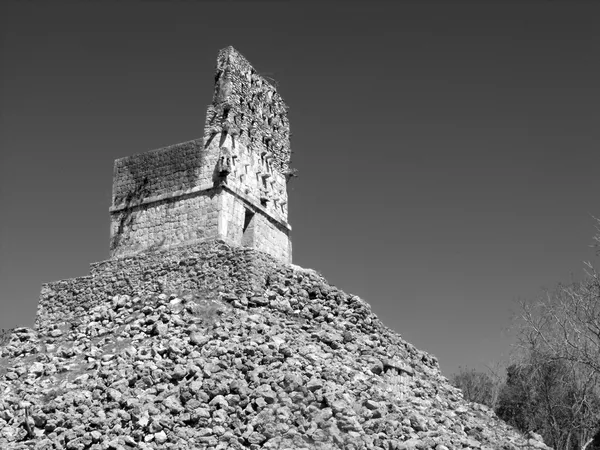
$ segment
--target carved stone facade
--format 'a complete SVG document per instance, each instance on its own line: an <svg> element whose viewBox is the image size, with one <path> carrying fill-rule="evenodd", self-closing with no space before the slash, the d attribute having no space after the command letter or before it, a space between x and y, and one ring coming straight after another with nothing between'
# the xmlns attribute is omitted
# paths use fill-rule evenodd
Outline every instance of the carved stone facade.
<svg viewBox="0 0 600 450"><path fill-rule="evenodd" d="M208 108L203 138L116 160L114 167L113 196L111 209L111 257L118 257L221 238L231 244L254 248L268 253L285 262L291 262L291 247L286 184L292 173L290 169L290 134L286 106L274 87L254 70L248 61L231 46L220 51L218 57L213 102Z"/></svg>

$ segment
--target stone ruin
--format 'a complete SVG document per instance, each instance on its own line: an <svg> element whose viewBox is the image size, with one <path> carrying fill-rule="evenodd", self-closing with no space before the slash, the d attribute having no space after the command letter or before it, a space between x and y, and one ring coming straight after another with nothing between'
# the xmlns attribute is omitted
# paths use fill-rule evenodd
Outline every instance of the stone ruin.
<svg viewBox="0 0 600 450"><path fill-rule="evenodd" d="M247 60L231 46L218 53L213 102L208 106L203 137L186 142L116 160L114 166L111 218L111 257L131 256L143 252L219 239L236 246L243 246L263 251L286 263L291 263L292 256L286 185L293 172L290 168L290 135L287 107L273 85L257 73Z"/></svg>
<svg viewBox="0 0 600 450"><path fill-rule="evenodd" d="M219 53L214 100L208 109L204 138L115 161L112 218L111 258L91 265L90 275L43 284L34 329L18 328L0 338L0 448L98 450L136 448L148 450L340 449L349 450L549 450L537 434L519 435L485 406L468 403L440 372L437 358L419 350L384 325L363 300L328 284L317 272L291 265L286 185L290 173L289 129L284 105L274 88L256 73L242 56L230 47Z"/></svg>
<svg viewBox="0 0 600 450"><path fill-rule="evenodd" d="M107 301L118 292L155 294L182 289L195 292L208 299L219 298L223 292L251 292L266 279L264 268L271 265L270 259L288 265L292 258L286 186L293 173L290 167L290 136L286 105L271 83L256 73L248 61L231 46L218 52L213 103L208 107L203 138L119 159L114 164L112 203L110 208L111 226L110 259L90 264L90 275L46 283L42 287L36 318L36 328L41 329L47 324L84 317L90 309ZM236 248L242 256L232 267L229 253L213 252L213 248ZM202 271L190 270L186 261L202 259Z"/></svg>

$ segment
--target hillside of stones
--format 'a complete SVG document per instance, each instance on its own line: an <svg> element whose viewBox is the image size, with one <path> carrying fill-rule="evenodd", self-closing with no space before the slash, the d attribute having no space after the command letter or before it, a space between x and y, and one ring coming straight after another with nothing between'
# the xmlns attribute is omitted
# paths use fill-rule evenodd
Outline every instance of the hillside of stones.
<svg viewBox="0 0 600 450"><path fill-rule="evenodd" d="M363 300L331 286L316 272L273 261L263 284L251 292L221 292L211 300L197 291L180 288L161 293L117 294L73 320L38 321L37 330L17 327L4 337L0 347L0 449L212 449L312 449L427 450L547 448L536 435L523 436L501 421L485 406L468 403L440 372L436 358L418 350L382 323ZM217 276L230 277L229 271Z"/></svg>

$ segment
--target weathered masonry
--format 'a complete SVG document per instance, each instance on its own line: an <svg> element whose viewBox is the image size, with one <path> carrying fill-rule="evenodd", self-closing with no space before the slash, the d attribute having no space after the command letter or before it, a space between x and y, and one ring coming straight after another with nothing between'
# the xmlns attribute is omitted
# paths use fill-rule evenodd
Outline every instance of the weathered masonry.
<svg viewBox="0 0 600 450"><path fill-rule="evenodd" d="M292 257L286 185L290 175L290 136L287 107L273 85L257 73L246 59L231 46L218 52L213 101L208 107L203 138L116 160L114 166L111 218L111 257L128 256L151 250L163 249L209 240L220 239L234 245L249 247L266 252L284 262L291 262Z"/></svg>

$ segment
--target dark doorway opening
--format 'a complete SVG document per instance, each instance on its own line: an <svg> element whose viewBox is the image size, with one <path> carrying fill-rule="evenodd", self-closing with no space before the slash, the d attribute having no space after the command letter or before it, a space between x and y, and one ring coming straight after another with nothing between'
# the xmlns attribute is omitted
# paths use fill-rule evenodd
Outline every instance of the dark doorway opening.
<svg viewBox="0 0 600 450"><path fill-rule="evenodd" d="M252 247L254 243L254 220L255 213L249 210L250 209L245 209L244 221L242 233L242 243L241 241L242 246Z"/></svg>

